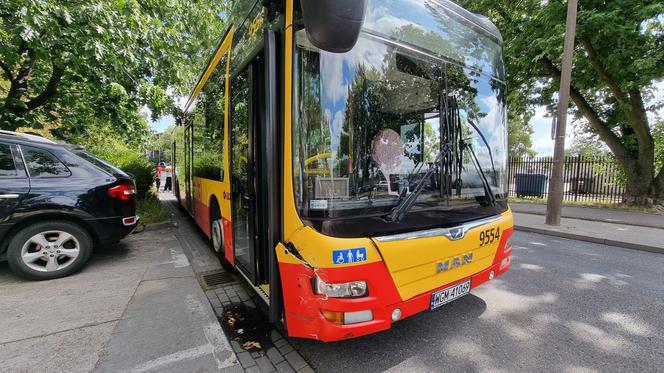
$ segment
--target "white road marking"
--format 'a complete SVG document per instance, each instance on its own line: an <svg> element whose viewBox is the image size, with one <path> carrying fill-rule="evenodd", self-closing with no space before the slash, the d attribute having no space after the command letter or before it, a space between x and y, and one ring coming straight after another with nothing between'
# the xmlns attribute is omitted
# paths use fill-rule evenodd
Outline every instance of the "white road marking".
<svg viewBox="0 0 664 373"><path fill-rule="evenodd" d="M212 323L204 327L204 333L210 345L214 347L214 349L212 353L217 363L219 370L237 364L237 359L230 346L219 324L220 323ZM216 355L221 352L228 354L229 356L221 362L220 358Z"/></svg>
<svg viewBox="0 0 664 373"><path fill-rule="evenodd" d="M179 361L187 360L191 360L210 354L214 353L214 347L210 344L206 344L189 349L180 351L151 360L134 367L130 372L137 373L144 372L159 368Z"/></svg>
<svg viewBox="0 0 664 373"><path fill-rule="evenodd" d="M237 359L229 344L225 335L218 322L212 322L203 327L204 334L207 340L209 345L213 347L212 355L217 363L219 369L231 366L237 364ZM195 315L204 315L205 313L204 306L195 296L191 294L187 296L187 306ZM222 361L217 355L221 353L230 355Z"/></svg>
<svg viewBox="0 0 664 373"><path fill-rule="evenodd" d="M173 264L175 268L178 268L190 266L190 264L185 254L181 252L179 252L174 249L170 249L171 258L173 259L171 263Z"/></svg>
<svg viewBox="0 0 664 373"><path fill-rule="evenodd" d="M208 355L212 355L216 362L219 370L234 365L238 363L235 353L232 350L221 327L218 322L213 322L203 326L203 331L208 343L195 347L189 349L183 350L145 362L133 368L130 372L137 373L145 372L156 369L181 361L191 360ZM188 294L186 300L187 306L194 317L201 317L207 313L203 305L194 295ZM229 356L222 361L219 354L227 355Z"/></svg>

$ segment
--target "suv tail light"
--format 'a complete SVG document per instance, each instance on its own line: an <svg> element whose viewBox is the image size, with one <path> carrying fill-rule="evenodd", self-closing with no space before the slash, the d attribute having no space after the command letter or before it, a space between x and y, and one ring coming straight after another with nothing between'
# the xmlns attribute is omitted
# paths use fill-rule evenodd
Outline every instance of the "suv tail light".
<svg viewBox="0 0 664 373"><path fill-rule="evenodd" d="M109 197L117 199L124 201L128 201L133 199L136 193L136 189L135 185L131 184L123 184L115 186L109 189L108 192Z"/></svg>

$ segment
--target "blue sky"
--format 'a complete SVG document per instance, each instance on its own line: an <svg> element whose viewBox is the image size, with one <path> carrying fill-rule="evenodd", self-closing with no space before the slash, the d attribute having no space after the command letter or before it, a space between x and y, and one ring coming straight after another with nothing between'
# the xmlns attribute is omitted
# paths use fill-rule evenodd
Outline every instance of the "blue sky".
<svg viewBox="0 0 664 373"><path fill-rule="evenodd" d="M536 150L539 156L553 155L554 142L551 138L551 131L552 117L545 117L546 113L546 107L540 107L536 109L536 115L530 120L534 131L532 137L533 148ZM566 147L570 146L573 136L573 124L570 120L572 116L568 116L566 132Z"/></svg>
<svg viewBox="0 0 664 373"><path fill-rule="evenodd" d="M156 121L150 121L150 126L154 131L159 132L163 132L168 126L173 125L175 121L173 117L170 115L168 115L163 117Z"/></svg>

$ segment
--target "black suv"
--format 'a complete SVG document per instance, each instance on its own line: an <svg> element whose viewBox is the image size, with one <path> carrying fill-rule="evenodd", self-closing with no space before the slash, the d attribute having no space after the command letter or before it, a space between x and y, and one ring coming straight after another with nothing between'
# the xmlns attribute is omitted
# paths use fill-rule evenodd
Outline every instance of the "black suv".
<svg viewBox="0 0 664 373"><path fill-rule="evenodd" d="M137 224L135 193L135 184L132 178L119 169L85 151L82 147L55 143L42 137L0 130L0 260L7 260L11 269L17 274L28 279L41 280L63 277L80 269L89 258L94 245L114 243L131 233Z"/></svg>

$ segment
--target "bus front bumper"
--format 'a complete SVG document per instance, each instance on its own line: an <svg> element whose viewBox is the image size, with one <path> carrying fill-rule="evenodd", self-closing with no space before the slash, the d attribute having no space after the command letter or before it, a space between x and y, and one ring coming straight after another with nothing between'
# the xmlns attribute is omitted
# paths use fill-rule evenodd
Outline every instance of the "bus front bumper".
<svg viewBox="0 0 664 373"><path fill-rule="evenodd" d="M432 293L470 279L472 289L506 272L511 264L511 250L503 255L497 256L489 267L470 276L431 290L406 300L402 300L386 267L382 261L355 267L316 270L308 269L303 266L280 263L282 278L288 282L282 284L284 291L285 318L289 336L321 340L330 342L354 338L389 329L393 323L423 311L430 310ZM311 282L313 276L319 276L327 281L333 282L356 278L359 272L366 281L370 295L359 298L332 298L313 293ZM356 322L358 320L369 320Z"/></svg>

